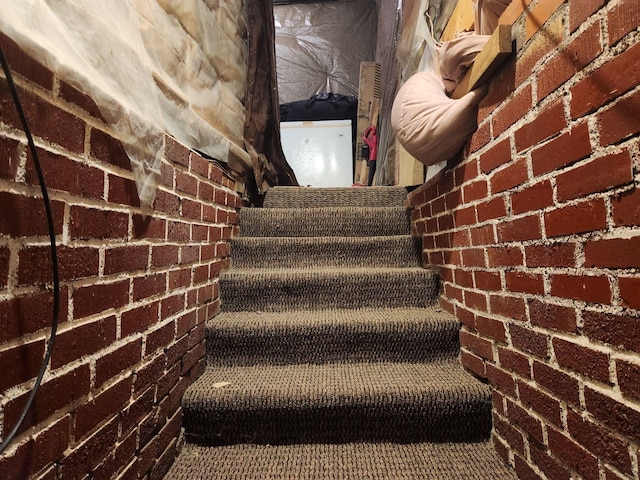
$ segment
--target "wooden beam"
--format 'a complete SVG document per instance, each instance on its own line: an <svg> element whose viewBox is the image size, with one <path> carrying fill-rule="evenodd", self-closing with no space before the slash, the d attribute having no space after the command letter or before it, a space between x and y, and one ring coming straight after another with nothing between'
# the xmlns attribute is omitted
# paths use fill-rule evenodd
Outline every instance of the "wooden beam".
<svg viewBox="0 0 640 480"><path fill-rule="evenodd" d="M452 98L457 99L487 82L497 69L513 51L513 44L511 34L511 25L498 25L488 42L476 58L472 66L470 67L465 76L451 96Z"/></svg>
<svg viewBox="0 0 640 480"><path fill-rule="evenodd" d="M455 7L440 39L443 42L452 40L458 32L473 30L474 24L474 19L473 0L459 0Z"/></svg>

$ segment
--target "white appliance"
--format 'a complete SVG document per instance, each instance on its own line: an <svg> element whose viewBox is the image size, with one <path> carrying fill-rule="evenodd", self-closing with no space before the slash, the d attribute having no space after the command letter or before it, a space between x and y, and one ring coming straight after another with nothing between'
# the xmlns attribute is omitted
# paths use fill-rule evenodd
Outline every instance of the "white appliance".
<svg viewBox="0 0 640 480"><path fill-rule="evenodd" d="M318 187L344 187L351 186L353 182L352 120L327 120L325 121L312 121L280 122L281 136L283 150L287 161L293 170L300 185Z"/></svg>

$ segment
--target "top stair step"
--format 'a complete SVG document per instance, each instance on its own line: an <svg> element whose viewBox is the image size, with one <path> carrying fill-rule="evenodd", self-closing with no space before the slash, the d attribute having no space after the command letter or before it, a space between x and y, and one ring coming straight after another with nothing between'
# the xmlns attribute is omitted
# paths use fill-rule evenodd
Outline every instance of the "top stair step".
<svg viewBox="0 0 640 480"><path fill-rule="evenodd" d="M300 187L272 187L267 191L263 206L267 208L301 208L355 206L385 207L396 206L404 206L407 198L407 190L403 187L383 187L357 187L335 188Z"/></svg>

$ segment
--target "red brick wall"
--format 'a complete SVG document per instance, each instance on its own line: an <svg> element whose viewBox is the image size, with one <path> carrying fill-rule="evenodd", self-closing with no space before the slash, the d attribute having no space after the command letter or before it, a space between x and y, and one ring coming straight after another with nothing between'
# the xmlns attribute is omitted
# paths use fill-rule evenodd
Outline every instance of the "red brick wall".
<svg viewBox="0 0 640 480"><path fill-rule="evenodd" d="M23 479L41 474L45 478L112 478L121 472L124 478L161 478L172 462L180 443L182 392L203 369L204 322L219 310L218 273L229 267L229 240L237 223L237 211L242 205L234 179L217 166L166 137L159 187L153 209L141 209L127 156L118 142L112 138L94 103L22 53L4 36L0 42L17 76L19 92L34 135L52 203L59 257L61 289L60 324L51 361L35 403L12 446L0 459L0 478ZM46 218L35 171L5 80L0 77L0 373L0 422L3 440L15 425L44 355L52 314L52 280Z"/></svg>
<svg viewBox="0 0 640 480"><path fill-rule="evenodd" d="M412 192L414 231L423 237L424 262L439 267L442 281L441 304L463 322L461 360L467 368L493 385L494 442L498 451L523 479L638 479L640 426L640 190L637 186L640 181L640 2L636 0L514 0L501 20L513 23L520 51L497 74L479 112L479 127L463 154L442 176Z"/></svg>

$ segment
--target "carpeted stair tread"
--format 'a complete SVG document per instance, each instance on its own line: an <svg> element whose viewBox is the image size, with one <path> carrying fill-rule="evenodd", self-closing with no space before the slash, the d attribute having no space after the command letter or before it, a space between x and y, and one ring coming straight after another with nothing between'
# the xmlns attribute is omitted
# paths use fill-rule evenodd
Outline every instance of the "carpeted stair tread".
<svg viewBox="0 0 640 480"><path fill-rule="evenodd" d="M436 302L438 277L435 270L419 268L309 268L307 269L232 269L220 275L220 288L225 292L222 301L222 308L227 311L283 311L301 309L336 308L391 307L428 307Z"/></svg>
<svg viewBox="0 0 640 480"><path fill-rule="evenodd" d="M393 236L363 237L328 236L318 237L237 237L231 241L231 253L234 268L264 268L271 267L280 268L286 266L294 268L319 266L352 267L377 266L396 267L418 267L421 262L420 246L411 235L395 235Z"/></svg>
<svg viewBox="0 0 640 480"><path fill-rule="evenodd" d="M243 237L281 237L348 236L374 236L407 235L410 231L410 221L407 208L403 207L320 207L316 208L245 208L240 212L239 219L240 232Z"/></svg>
<svg viewBox="0 0 640 480"><path fill-rule="evenodd" d="M407 198L407 190L403 187L379 187L357 188L333 188L311 187L272 187L267 191L263 205L266 208L305 208L321 206L367 206L371 207L382 206L403 206Z"/></svg>
<svg viewBox="0 0 640 480"><path fill-rule="evenodd" d="M411 444L379 443L313 444L279 446L247 444L218 447L213 449L193 444L186 445L164 480L392 480L517 480L515 474L505 467L490 442L471 443L417 443Z"/></svg>
<svg viewBox="0 0 640 480"><path fill-rule="evenodd" d="M414 364L407 362L304 364L278 366L270 365L227 367L207 367L201 377L186 390L183 399L183 420L190 437L201 441L226 444L239 442L276 444L306 442L391 441L475 441L488 438L491 427L491 397L489 388L467 373L456 359Z"/></svg>
<svg viewBox="0 0 640 480"><path fill-rule="evenodd" d="M314 363L380 361L409 362L456 358L459 352L459 324L457 319L438 307L424 308L404 308L307 310L284 312L223 312L207 322L205 328L208 365L253 365L262 364L283 365L299 363Z"/></svg>

